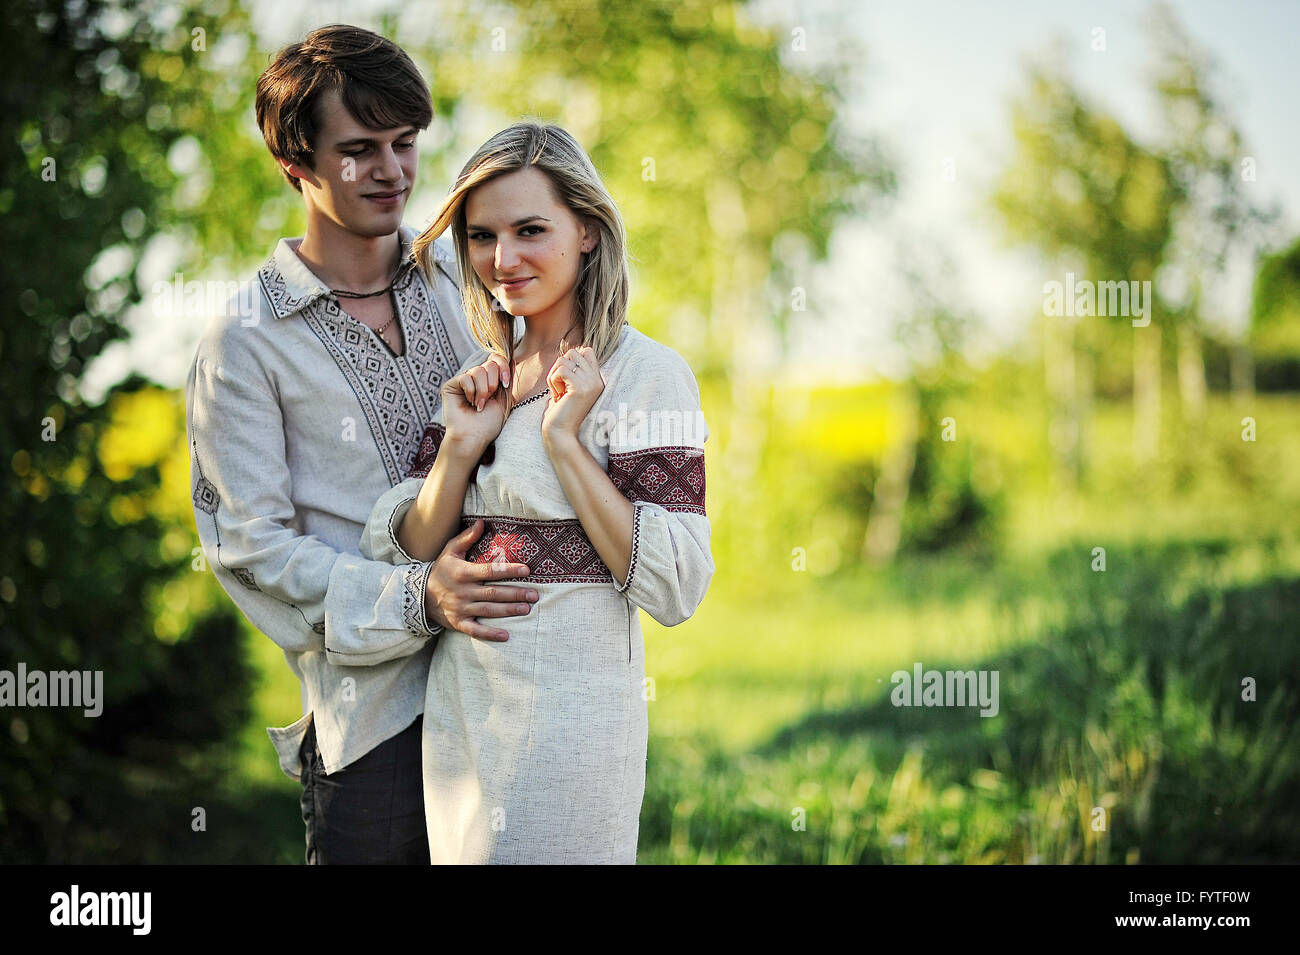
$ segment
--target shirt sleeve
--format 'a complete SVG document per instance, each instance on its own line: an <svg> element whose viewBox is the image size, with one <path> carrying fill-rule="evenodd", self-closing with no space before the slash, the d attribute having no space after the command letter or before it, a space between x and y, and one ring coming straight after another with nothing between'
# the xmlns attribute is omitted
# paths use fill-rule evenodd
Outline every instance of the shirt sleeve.
<svg viewBox="0 0 1300 955"><path fill-rule="evenodd" d="M424 594L432 563L408 561L399 566L340 551L296 529L281 410L271 391L199 357L194 360L187 385L187 412L194 514L202 548L218 581L250 622L288 652L325 652L328 662L340 665L374 665L415 653L441 628L431 627L425 615Z"/></svg>
<svg viewBox="0 0 1300 955"><path fill-rule="evenodd" d="M705 511L705 479L704 446L707 436L697 383L686 362L672 350L658 345L659 355L637 364L633 384L617 391L618 415L606 424L604 435L610 449L607 469L613 483L634 505L631 561L626 581L613 580L618 591L664 626L674 626L691 617L702 601L715 569L710 546L711 527Z"/></svg>

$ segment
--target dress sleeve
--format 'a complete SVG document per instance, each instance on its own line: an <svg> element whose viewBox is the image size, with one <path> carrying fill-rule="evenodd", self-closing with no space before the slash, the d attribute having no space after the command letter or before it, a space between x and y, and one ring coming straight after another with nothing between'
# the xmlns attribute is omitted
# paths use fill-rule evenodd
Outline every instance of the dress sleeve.
<svg viewBox="0 0 1300 955"><path fill-rule="evenodd" d="M617 389L617 415L611 413L602 431L610 446L608 472L615 487L634 504L632 551L627 580L614 582L618 591L664 626L674 626L688 619L702 602L715 569L710 547L711 527L705 511L705 474L704 447L707 435L696 380L685 361L668 348L658 345L659 353L637 364L631 385Z"/></svg>
<svg viewBox="0 0 1300 955"><path fill-rule="evenodd" d="M424 479L428 474L446 430L439 424L431 424L426 430L412 470L407 478L380 496L373 508L361 539L360 550L364 558L395 564L407 564L413 562L398 542L396 536L397 527L419 495Z"/></svg>
<svg viewBox="0 0 1300 955"><path fill-rule="evenodd" d="M270 391L198 356L192 365L187 386L187 424L190 443L192 496L199 541L218 581L250 622L288 652L324 652L329 662L342 665L374 665L415 653L436 632L425 618L424 591L432 563L408 561L399 566L340 551L296 529L281 410Z"/></svg>

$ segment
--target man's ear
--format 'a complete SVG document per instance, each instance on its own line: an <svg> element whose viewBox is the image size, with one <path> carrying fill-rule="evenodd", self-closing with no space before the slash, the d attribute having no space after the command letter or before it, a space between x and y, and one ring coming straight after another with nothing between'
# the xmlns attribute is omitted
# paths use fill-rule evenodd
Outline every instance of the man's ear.
<svg viewBox="0 0 1300 955"><path fill-rule="evenodd" d="M278 161L282 168L288 175L298 179L311 182L314 185L318 185L313 171L305 166L283 159L279 159Z"/></svg>

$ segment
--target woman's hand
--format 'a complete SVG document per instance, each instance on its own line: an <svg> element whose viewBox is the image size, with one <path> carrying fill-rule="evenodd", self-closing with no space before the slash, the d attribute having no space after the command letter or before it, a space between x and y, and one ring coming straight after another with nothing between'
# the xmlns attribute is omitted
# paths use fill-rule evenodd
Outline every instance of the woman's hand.
<svg viewBox="0 0 1300 955"><path fill-rule="evenodd" d="M443 415L447 430L445 442L477 458L499 434L504 424L509 372L508 364L505 357L493 354L484 362L448 380L442 387Z"/></svg>
<svg viewBox="0 0 1300 955"><path fill-rule="evenodd" d="M551 368L546 378L550 393L541 428L549 451L557 440L576 438L580 426L604 390L605 384L593 349L589 347L565 348Z"/></svg>

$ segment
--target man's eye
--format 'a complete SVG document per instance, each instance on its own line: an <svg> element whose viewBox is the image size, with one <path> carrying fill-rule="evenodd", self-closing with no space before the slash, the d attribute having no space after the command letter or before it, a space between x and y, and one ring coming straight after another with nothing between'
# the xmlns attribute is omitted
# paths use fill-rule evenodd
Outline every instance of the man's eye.
<svg viewBox="0 0 1300 955"><path fill-rule="evenodd" d="M404 150L408 150L414 147L414 142L404 142L396 144L396 148Z"/></svg>
<svg viewBox="0 0 1300 955"><path fill-rule="evenodd" d="M366 151L364 148L359 150L351 151L345 151L343 155L355 158L363 155Z"/></svg>

